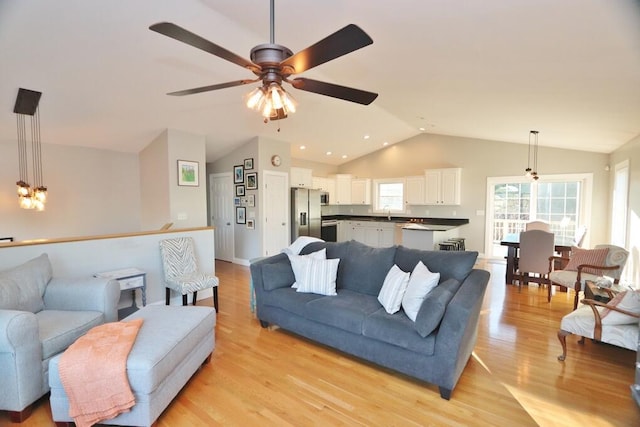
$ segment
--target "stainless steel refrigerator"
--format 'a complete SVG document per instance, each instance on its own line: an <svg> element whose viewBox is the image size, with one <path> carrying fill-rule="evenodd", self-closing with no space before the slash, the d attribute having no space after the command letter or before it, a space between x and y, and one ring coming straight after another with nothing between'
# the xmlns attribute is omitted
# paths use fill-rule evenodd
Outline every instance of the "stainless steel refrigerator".
<svg viewBox="0 0 640 427"><path fill-rule="evenodd" d="M320 191L301 188L291 188L291 242L295 241L298 237L303 236L321 237L321 208Z"/></svg>

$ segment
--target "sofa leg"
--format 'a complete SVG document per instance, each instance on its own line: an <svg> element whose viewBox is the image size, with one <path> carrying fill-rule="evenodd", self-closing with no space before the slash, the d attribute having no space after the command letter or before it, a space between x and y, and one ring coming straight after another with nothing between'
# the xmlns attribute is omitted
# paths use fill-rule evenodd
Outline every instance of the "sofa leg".
<svg viewBox="0 0 640 427"><path fill-rule="evenodd" d="M450 400L452 391L453 390L442 387L439 387L440 394L442 399Z"/></svg>
<svg viewBox="0 0 640 427"><path fill-rule="evenodd" d="M182 304L183 306L187 306L188 304L187 296L188 295L184 294L182 296Z"/></svg>
<svg viewBox="0 0 640 427"><path fill-rule="evenodd" d="M197 297L197 292L196 290L193 294L193 303L194 307L196 305Z"/></svg>
<svg viewBox="0 0 640 427"><path fill-rule="evenodd" d="M260 319L260 324L262 328L267 328L269 325L269 323L265 321L261 320Z"/></svg>
<svg viewBox="0 0 640 427"><path fill-rule="evenodd" d="M170 288L165 288L166 290L166 305L170 305L170 295L171 291Z"/></svg>
<svg viewBox="0 0 640 427"><path fill-rule="evenodd" d="M32 413L33 405L29 405L29 406L25 408L21 411L7 411L8 414L11 422L14 423L20 423L27 419Z"/></svg>

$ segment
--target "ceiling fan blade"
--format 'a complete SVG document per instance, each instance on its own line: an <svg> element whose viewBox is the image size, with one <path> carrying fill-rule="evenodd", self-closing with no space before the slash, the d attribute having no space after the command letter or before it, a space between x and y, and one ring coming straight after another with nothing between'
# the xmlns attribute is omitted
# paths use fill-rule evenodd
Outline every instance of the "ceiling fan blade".
<svg viewBox="0 0 640 427"><path fill-rule="evenodd" d="M173 96L181 96L194 94L222 89L230 87L238 86L246 84L253 83L260 79L254 80L241 80L224 83L195 88L173 92L166 94Z"/></svg>
<svg viewBox="0 0 640 427"><path fill-rule="evenodd" d="M290 67L294 70L290 74L300 73L324 63L364 47L374 42L361 28L353 24L350 24L330 35L311 46L297 53L281 62L281 66Z"/></svg>
<svg viewBox="0 0 640 427"><path fill-rule="evenodd" d="M377 98L378 94L366 91L315 80L304 78L297 78L289 81L294 88L301 90L311 92L336 98L345 100L365 105L369 105L371 103Z"/></svg>
<svg viewBox="0 0 640 427"><path fill-rule="evenodd" d="M167 22L160 22L150 26L149 29L195 47L250 70L259 72L261 68L256 64L193 33L175 24Z"/></svg>

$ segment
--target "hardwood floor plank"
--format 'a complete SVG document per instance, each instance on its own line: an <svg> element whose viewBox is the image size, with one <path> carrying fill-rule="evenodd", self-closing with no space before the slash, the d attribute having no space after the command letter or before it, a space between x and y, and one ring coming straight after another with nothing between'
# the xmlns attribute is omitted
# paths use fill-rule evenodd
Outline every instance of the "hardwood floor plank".
<svg viewBox="0 0 640 427"><path fill-rule="evenodd" d="M556 335L560 319L572 309L573 293L554 292L551 303L547 303L546 289L534 286L518 288L504 285L504 263L482 262L478 266L491 272L491 282L482 308L476 348L450 400L441 400L438 388L339 352L277 328L264 330L249 309L249 268L224 262L216 262L216 273L220 279L220 309L216 331L216 347L211 362L198 371L158 420L157 426L318 426L565 426L640 426L640 410L631 399L629 387L634 381L635 352L588 340L581 346L573 336L567 338L568 353L566 362L556 360L562 349ZM35 406L33 415L20 426L53 426L48 399L41 399ZM0 426L10 425L6 413L0 413Z"/></svg>

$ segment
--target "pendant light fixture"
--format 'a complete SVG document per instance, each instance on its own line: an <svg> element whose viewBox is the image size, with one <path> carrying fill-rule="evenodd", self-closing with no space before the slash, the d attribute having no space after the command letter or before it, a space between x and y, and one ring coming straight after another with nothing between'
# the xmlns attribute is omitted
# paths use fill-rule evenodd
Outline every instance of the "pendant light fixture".
<svg viewBox="0 0 640 427"><path fill-rule="evenodd" d="M20 88L18 94L14 108L17 118L18 155L19 175L19 179L16 183L19 202L19 206L24 209L31 209L44 210L47 197L47 188L43 184L42 164L40 130L40 125L38 104L42 93L26 89ZM33 187L28 182L28 154L26 136L26 125L25 121L26 115L31 116L31 148L30 152L32 160L33 178Z"/></svg>
<svg viewBox="0 0 640 427"><path fill-rule="evenodd" d="M526 177L534 180L538 180L539 178L537 171L538 145L538 134L539 132L535 130L531 130L529 134L528 150L528 154L527 167L525 170L525 175ZM532 170L531 165L532 151L533 153L533 168ZM533 149L532 146L532 139L533 141Z"/></svg>

